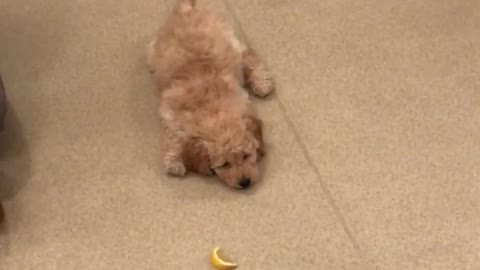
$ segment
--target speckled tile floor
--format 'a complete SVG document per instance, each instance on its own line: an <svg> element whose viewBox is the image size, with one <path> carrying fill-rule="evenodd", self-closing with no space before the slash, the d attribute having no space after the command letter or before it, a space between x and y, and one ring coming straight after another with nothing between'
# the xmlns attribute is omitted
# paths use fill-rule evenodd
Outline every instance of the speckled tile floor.
<svg viewBox="0 0 480 270"><path fill-rule="evenodd" d="M207 257L210 249L217 245L224 247L240 264L240 269L389 269L480 270L480 78L480 2L473 0L380 1L286 0L198 0L225 14L272 68L279 89L273 97L255 102L264 121L269 150L263 183L248 192L233 191L213 180L193 176L183 180L166 177L160 165L160 128L156 114L155 89L145 68L143 56L145 45L172 5L172 0L71 0L2 0L0 4L0 69L10 100L6 132L0 136L0 198L3 202L7 218L0 231L0 270L39 269L211 269Z"/></svg>

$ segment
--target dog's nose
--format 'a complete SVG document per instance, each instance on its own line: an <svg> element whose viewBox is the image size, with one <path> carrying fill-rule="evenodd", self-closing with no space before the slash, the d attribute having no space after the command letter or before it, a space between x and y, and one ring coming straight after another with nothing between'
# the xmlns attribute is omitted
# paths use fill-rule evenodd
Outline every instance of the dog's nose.
<svg viewBox="0 0 480 270"><path fill-rule="evenodd" d="M238 183L241 188L244 189L249 187L251 183L251 180L248 178L245 178L241 179L239 183Z"/></svg>

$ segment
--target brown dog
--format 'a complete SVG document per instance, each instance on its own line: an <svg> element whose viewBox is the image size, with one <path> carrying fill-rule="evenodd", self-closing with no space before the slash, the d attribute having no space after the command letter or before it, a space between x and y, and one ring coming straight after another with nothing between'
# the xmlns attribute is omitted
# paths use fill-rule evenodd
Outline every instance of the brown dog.
<svg viewBox="0 0 480 270"><path fill-rule="evenodd" d="M149 65L161 92L160 105L160 115L165 128L164 166L169 173L182 176L189 170L204 175L216 175L231 187L245 188L259 179L259 162L264 152L261 122L257 117L250 103L248 95L243 89L244 84L256 95L263 97L272 92L273 86L270 75L253 51L245 47L236 37L232 29L219 16L195 6L195 0L180 0L166 23L159 32L155 40L149 44L148 53Z"/></svg>

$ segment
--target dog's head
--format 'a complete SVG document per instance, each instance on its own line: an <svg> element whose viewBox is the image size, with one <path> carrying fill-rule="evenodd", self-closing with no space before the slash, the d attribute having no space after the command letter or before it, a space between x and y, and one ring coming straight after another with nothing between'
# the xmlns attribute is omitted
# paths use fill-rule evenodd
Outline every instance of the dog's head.
<svg viewBox="0 0 480 270"><path fill-rule="evenodd" d="M254 116L249 115L244 117L242 122L235 125L231 125L227 128L221 128L222 132L214 134L216 136L208 136L208 139L201 137L189 139L185 145L184 150L184 161L188 169L204 175L208 175L215 174L228 185L235 188L244 189L248 187L259 180L259 162L264 154L264 144L262 134L261 121Z"/></svg>

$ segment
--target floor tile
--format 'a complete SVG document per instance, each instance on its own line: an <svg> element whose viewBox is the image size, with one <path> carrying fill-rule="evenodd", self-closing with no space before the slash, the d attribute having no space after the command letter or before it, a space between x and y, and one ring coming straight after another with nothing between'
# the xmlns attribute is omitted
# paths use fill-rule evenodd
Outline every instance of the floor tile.
<svg viewBox="0 0 480 270"><path fill-rule="evenodd" d="M292 121L320 176L345 219L366 260L373 269L479 269L480 263L480 202L476 199L480 194L479 172L480 158L480 73L480 31L480 5L474 0L450 1L371 1L367 2L322 0L290 1L266 0L228 1L250 42L268 62L274 71L278 87L277 95L288 117Z"/></svg>

